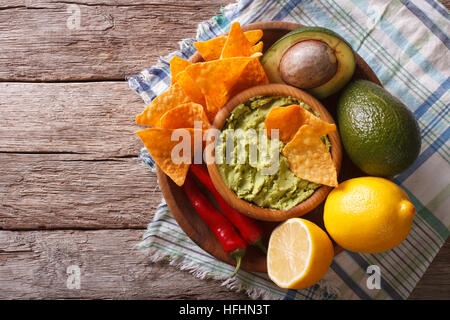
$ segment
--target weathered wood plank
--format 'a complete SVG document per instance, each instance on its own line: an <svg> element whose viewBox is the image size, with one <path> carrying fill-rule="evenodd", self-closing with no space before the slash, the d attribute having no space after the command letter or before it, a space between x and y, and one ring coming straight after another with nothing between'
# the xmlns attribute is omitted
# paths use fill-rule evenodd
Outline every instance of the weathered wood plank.
<svg viewBox="0 0 450 320"><path fill-rule="evenodd" d="M101 159L117 157L135 156L142 145L139 139L133 132L140 128L135 123L135 115L143 110L145 106L139 96L132 92L125 81L118 82L70 83L0 83L0 152L26 153L70 153L77 154L80 159Z"/></svg>
<svg viewBox="0 0 450 320"><path fill-rule="evenodd" d="M221 287L219 281L197 279L187 272L178 270L166 263L153 263L135 247L142 236L143 230L100 230L96 231L41 231L23 232L0 231L0 299L54 299L67 298L92 299L249 299L244 293L235 293L225 287ZM67 268L72 265L78 266L80 270L80 289L67 289Z"/></svg>
<svg viewBox="0 0 450 320"><path fill-rule="evenodd" d="M219 12L220 5L225 5L234 1L230 0L138 1L128 0L109 1L91 0L66 1L44 0L29 1L24 0L13 0L0 5L0 32L1 36L0 57L0 81L60 81L124 79L126 75L132 75L156 63L158 58L178 49L178 42L184 38L195 37L198 22L209 19ZM76 25L79 16L79 29Z"/></svg>
<svg viewBox="0 0 450 320"><path fill-rule="evenodd" d="M408 299L437 300L450 300L450 242L448 238L447 240L417 285Z"/></svg>
<svg viewBox="0 0 450 320"><path fill-rule="evenodd" d="M144 228L152 218L154 212L162 197L155 174L137 163L137 158L128 158L102 161L89 161L77 159L77 155L63 154L0 154L0 229L25 229L29 230L45 228L50 229L71 228L75 229L84 228L91 229L110 228Z"/></svg>
<svg viewBox="0 0 450 320"><path fill-rule="evenodd" d="M177 42L184 38L195 37L197 23L209 19L219 11L219 7L235 1L224 0L144 1L138 2L131 0L102 1L96 0L63 1L53 0L12 0L0 6L0 32L2 36L2 44L0 48L0 81L48 81L101 80L122 79L156 63L158 58L178 49ZM80 28L70 29L75 12L73 8L80 11ZM444 5L449 7L449 0L443 0Z"/></svg>
<svg viewBox="0 0 450 320"><path fill-rule="evenodd" d="M144 230L100 230L92 231L68 230L66 231L0 231L0 299L52 299L69 298L92 299L249 299L244 293L237 293L221 286L219 281L197 279L185 271L180 271L166 263L151 263L147 257L135 248ZM448 241L411 296L412 299L450 299L449 268L450 245ZM68 289L66 284L68 279L67 268L71 265L79 266L81 272L80 289Z"/></svg>
<svg viewBox="0 0 450 320"><path fill-rule="evenodd" d="M162 196L157 185L156 176L137 164L136 156L142 145L138 137L132 133L138 128L134 121L134 116L144 108L141 99L130 90L125 82L100 82L96 83L0 83L0 184L0 229L72 228L142 228L146 226Z"/></svg>

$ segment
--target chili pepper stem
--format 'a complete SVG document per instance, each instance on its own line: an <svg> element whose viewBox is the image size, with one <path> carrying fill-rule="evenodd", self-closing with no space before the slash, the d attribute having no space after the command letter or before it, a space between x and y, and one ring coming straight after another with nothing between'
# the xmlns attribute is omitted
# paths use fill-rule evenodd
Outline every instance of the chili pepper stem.
<svg viewBox="0 0 450 320"><path fill-rule="evenodd" d="M267 255L267 249L264 245L262 241L262 238L260 238L250 244L257 246L263 253Z"/></svg>
<svg viewBox="0 0 450 320"><path fill-rule="evenodd" d="M230 278L234 277L238 272L239 271L242 259L242 257L237 257L236 259L237 265L236 263L236 267L232 274L231 273Z"/></svg>
<svg viewBox="0 0 450 320"><path fill-rule="evenodd" d="M234 259L236 260L236 267L232 274L231 273L230 278L234 277L238 272L239 271L243 256L245 255L245 249L238 249L230 253L230 256Z"/></svg>

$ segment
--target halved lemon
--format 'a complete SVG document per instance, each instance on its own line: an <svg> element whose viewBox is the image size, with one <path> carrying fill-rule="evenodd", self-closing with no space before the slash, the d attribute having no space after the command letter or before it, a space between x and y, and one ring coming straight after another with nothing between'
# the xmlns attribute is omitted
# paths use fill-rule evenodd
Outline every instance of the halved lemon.
<svg viewBox="0 0 450 320"><path fill-rule="evenodd" d="M308 287L316 283L325 275L331 264L334 254L334 249L331 241L326 232L315 224L307 220L299 218L291 218L274 229L270 237L267 258L268 275L272 281L282 288L296 289L300 289Z"/></svg>

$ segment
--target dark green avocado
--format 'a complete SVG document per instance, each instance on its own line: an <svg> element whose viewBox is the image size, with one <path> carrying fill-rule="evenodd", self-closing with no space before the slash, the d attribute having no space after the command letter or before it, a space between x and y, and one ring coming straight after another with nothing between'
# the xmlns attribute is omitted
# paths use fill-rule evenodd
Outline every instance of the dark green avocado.
<svg viewBox="0 0 450 320"><path fill-rule="evenodd" d="M339 99L337 109L337 119L339 131L344 148L352 161L363 171L369 175L386 177L398 174L410 167L418 157L421 147L421 137L418 124L412 112L398 99L383 88L371 82L364 80L357 80L349 84L342 92Z"/></svg>

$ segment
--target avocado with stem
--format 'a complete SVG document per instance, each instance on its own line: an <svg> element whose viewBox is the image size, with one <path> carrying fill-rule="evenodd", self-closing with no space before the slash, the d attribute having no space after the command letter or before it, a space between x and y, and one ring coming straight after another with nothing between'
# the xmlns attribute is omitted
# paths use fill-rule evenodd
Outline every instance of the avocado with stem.
<svg viewBox="0 0 450 320"><path fill-rule="evenodd" d="M307 27L295 30L282 37L269 48L262 58L261 62L265 70L270 82L288 84L306 90L317 98L324 98L340 90L352 78L356 64L356 60L355 55L350 45L338 35L332 31L328 29L320 27Z"/></svg>

